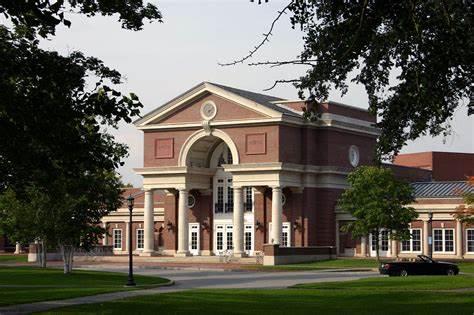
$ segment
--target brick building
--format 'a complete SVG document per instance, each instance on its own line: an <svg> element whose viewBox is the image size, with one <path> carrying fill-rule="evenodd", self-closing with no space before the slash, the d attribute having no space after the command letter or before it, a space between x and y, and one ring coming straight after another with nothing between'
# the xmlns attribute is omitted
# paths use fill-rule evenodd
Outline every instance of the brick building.
<svg viewBox="0 0 474 315"><path fill-rule="evenodd" d="M104 244L112 245L117 254L125 253L128 237L132 238L132 250L144 256L160 254L181 256L194 255L220 255L230 251L236 256L254 255L263 249L264 243L282 247L335 246L340 255L368 255L361 248L363 242L367 248L367 241L354 240L338 231L342 223L352 218L335 210L337 199L347 186L346 177L356 166L372 164L374 148L379 131L372 125L376 119L365 110L338 103L328 102L319 107L320 119L313 123L303 119L304 101L292 101L233 88L213 83L203 82L180 95L135 122L136 127L144 134L144 167L134 170L143 177L143 189L129 189L124 193L136 196L132 235L128 236L128 212L125 207L103 218L109 236L104 239ZM409 165L401 160L392 166L399 176L414 181L429 181L434 171L427 166L423 169L418 165Z"/></svg>

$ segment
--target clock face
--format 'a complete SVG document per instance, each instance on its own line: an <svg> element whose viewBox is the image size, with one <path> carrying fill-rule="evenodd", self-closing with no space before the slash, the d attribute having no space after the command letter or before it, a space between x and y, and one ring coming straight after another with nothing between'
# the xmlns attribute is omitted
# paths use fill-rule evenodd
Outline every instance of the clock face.
<svg viewBox="0 0 474 315"><path fill-rule="evenodd" d="M201 108L201 116L205 119L209 120L215 117L216 113L217 113L217 109L215 104L211 102L207 102L203 104Z"/></svg>
<svg viewBox="0 0 474 315"><path fill-rule="evenodd" d="M354 167L358 166L359 162L359 150L357 146L353 145L349 148L349 160L350 164Z"/></svg>

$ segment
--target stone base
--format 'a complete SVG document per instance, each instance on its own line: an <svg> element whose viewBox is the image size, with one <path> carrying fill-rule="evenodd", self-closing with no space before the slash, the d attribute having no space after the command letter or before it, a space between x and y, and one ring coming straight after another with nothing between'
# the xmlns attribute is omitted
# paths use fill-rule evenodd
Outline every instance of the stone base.
<svg viewBox="0 0 474 315"><path fill-rule="evenodd" d="M142 252L138 255L144 257L149 257L158 256L160 255L156 252L155 251L151 252Z"/></svg>
<svg viewBox="0 0 474 315"><path fill-rule="evenodd" d="M249 256L245 253L233 253L233 257L238 258L244 258Z"/></svg>
<svg viewBox="0 0 474 315"><path fill-rule="evenodd" d="M177 253L173 256L178 257L187 257L192 256L190 252L180 252L182 253Z"/></svg>

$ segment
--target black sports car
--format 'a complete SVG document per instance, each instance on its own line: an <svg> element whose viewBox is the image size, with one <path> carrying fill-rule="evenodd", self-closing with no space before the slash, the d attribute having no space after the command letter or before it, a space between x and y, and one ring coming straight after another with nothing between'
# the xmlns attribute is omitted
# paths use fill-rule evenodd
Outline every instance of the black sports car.
<svg viewBox="0 0 474 315"><path fill-rule="evenodd" d="M427 256L423 255L418 255L417 261L406 261L392 262L382 263L379 269L380 273L391 276L425 275L456 275L459 273L459 269L457 265L452 263L444 262L439 262L434 260Z"/></svg>

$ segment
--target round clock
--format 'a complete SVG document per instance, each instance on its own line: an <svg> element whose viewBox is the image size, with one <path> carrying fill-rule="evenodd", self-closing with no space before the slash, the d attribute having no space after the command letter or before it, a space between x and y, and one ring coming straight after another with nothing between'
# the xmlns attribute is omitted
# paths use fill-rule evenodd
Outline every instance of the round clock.
<svg viewBox="0 0 474 315"><path fill-rule="evenodd" d="M200 110L202 118L206 120L210 120L214 118L216 116L217 112L217 108L215 104L211 101L206 101L208 102L203 103Z"/></svg>
<svg viewBox="0 0 474 315"><path fill-rule="evenodd" d="M356 167L358 166L360 157L359 156L359 150L357 146L353 145L349 147L349 160L350 164L354 167Z"/></svg>

